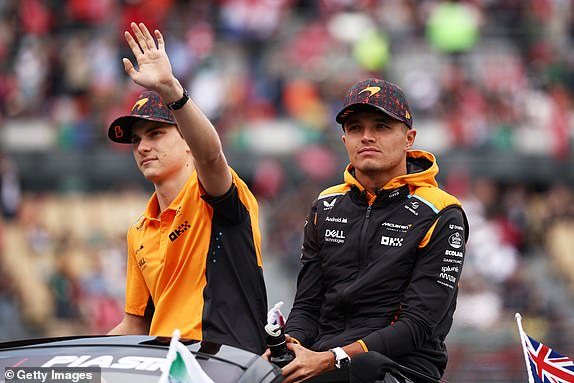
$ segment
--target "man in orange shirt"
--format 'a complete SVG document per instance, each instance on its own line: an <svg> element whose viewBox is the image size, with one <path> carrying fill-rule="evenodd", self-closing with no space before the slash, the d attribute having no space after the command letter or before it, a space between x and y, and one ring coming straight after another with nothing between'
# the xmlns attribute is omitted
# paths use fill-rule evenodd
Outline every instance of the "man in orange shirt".
<svg viewBox="0 0 574 383"><path fill-rule="evenodd" d="M263 276L257 202L247 186L228 165L217 132L207 118L188 96L186 91L173 75L162 35L158 30L154 31L155 39L143 23L131 23L132 34L125 31L125 37L137 61L138 71L127 57L123 59L125 71L135 83L147 89L140 96L129 115L118 118L109 127L108 135L112 141L132 145L135 159L140 171L156 187L144 213L129 229L125 317L109 334L146 334L169 337L177 327L184 338L208 341L236 346L258 353L263 352L265 346L263 328L266 322L267 300Z"/></svg>

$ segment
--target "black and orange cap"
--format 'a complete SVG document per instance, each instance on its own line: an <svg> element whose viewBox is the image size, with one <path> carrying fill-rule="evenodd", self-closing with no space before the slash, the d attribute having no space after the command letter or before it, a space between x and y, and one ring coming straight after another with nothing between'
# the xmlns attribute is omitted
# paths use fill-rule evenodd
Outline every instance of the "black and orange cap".
<svg viewBox="0 0 574 383"><path fill-rule="evenodd" d="M348 91L345 98L343 107L336 117L336 121L341 124L353 113L366 108L374 108L385 113L391 117L404 123L410 128L412 128L412 115L405 95L401 88L395 84L388 81L375 78L371 78L361 81L352 86Z"/></svg>
<svg viewBox="0 0 574 383"><path fill-rule="evenodd" d="M108 136L113 142L130 144L132 142L131 131L133 124L139 120L145 120L168 123L176 125L177 123L174 116L164 103L158 93L151 91L145 91L139 95L137 100L132 107L131 114L117 118L113 121L108 130Z"/></svg>

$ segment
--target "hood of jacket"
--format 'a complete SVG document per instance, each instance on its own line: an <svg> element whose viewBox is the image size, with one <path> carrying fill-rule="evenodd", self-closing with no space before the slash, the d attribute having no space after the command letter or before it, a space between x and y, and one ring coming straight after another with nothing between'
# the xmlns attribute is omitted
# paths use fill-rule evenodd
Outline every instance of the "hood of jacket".
<svg viewBox="0 0 574 383"><path fill-rule="evenodd" d="M432 153L420 150L411 150L407 152L407 174L393 178L387 184L383 186L383 190L394 189L407 185L417 187L439 187L435 178L439 171L435 156ZM354 176L354 167L349 163L344 173L344 180L347 185L356 187L363 192L364 188Z"/></svg>

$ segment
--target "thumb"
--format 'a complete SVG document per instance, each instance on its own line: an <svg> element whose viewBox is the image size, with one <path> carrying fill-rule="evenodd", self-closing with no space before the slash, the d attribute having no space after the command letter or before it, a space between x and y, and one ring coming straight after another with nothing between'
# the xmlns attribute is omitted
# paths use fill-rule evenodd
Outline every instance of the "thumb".
<svg viewBox="0 0 574 383"><path fill-rule="evenodd" d="M270 349L267 348L263 354L261 356L263 359L268 360L269 360L271 354Z"/></svg>
<svg viewBox="0 0 574 383"><path fill-rule="evenodd" d="M303 347L293 342L286 344L288 350L292 351L296 356L298 352L298 351L302 349L303 349Z"/></svg>
<svg viewBox="0 0 574 383"><path fill-rule="evenodd" d="M122 60L124 67L125 72L132 78L133 75L136 71L133 64L132 64L130 60L126 58L122 58Z"/></svg>

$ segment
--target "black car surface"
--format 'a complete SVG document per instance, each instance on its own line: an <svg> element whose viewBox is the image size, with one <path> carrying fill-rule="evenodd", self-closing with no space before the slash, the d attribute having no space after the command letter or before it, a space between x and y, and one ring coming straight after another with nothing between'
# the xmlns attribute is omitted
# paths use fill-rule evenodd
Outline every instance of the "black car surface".
<svg viewBox="0 0 574 383"><path fill-rule="evenodd" d="M0 382L6 382L4 371L8 367L15 368L36 367L74 367L78 368L101 367L102 382L112 383L143 382L158 382L162 372L162 366L167 364L166 359L170 338L139 336L107 336L51 338L6 342L0 344L0 367L1 375ZM212 343L180 340L194 355L202 368L215 383L274 383L283 381L279 368L263 359L259 355L234 347Z"/></svg>

